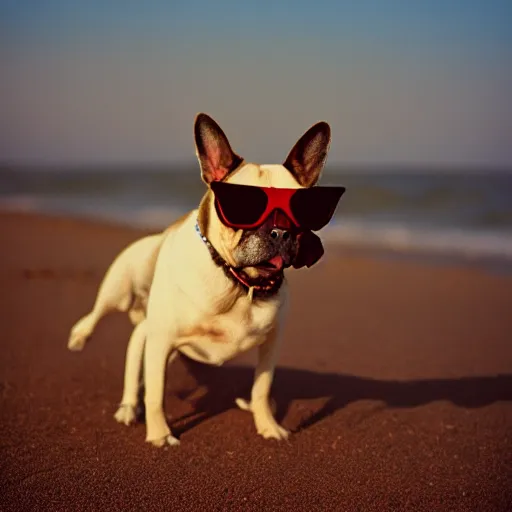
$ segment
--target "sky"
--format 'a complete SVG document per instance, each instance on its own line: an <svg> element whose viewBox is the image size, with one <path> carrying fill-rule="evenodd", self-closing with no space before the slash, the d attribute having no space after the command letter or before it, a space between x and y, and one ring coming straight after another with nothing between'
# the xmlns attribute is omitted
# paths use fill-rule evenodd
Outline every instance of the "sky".
<svg viewBox="0 0 512 512"><path fill-rule="evenodd" d="M330 123L333 137L328 164L385 166L406 165L512 167L512 0L397 0L244 2L240 1L175 0L157 1L0 0L0 161L14 163L41 163L190 162L195 159L192 130L195 113L207 112L222 126L236 151L248 160L264 163L282 162L295 142L315 121L324 120Z"/></svg>

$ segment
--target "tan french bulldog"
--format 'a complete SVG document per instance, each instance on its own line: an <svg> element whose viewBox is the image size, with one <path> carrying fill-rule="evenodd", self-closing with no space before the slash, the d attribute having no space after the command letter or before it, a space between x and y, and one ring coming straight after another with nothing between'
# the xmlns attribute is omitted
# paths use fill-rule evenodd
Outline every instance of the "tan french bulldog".
<svg viewBox="0 0 512 512"><path fill-rule="evenodd" d="M323 254L322 241L313 233L329 222L345 189L341 187L315 187L325 163L330 143L330 127L324 122L316 123L297 142L282 165L259 165L246 162L233 151L226 136L217 123L206 114L198 114L194 126L195 143L203 180L208 188L198 208L177 221L162 233L142 238L125 249L112 263L101 285L92 311L77 322L72 329L68 344L69 350L81 350L101 317L113 310L128 312L134 327L127 350L123 396L115 419L128 425L135 421L140 379L145 392L146 440L157 446L176 445L180 442L172 435L164 415L164 390L166 367L178 352L203 363L219 365L245 351L258 347L258 360L250 400L236 399L237 406L252 412L258 433L266 438L285 439L289 433L275 422L269 402L269 395L280 342L280 333L287 294L284 270L291 266L298 268L314 265Z"/></svg>

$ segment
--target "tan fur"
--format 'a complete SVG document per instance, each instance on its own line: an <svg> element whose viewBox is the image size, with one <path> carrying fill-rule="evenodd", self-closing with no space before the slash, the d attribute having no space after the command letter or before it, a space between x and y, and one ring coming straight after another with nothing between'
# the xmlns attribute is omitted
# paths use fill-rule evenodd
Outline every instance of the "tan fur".
<svg viewBox="0 0 512 512"><path fill-rule="evenodd" d="M180 331L177 335L181 338L187 338L194 339L198 337L210 338L212 342L219 342L223 343L227 342L227 333L217 328L213 327L208 328L201 325L199 325L189 329Z"/></svg>
<svg viewBox="0 0 512 512"><path fill-rule="evenodd" d="M195 230L196 222L224 260L234 266L233 252L240 242L243 231L228 228L221 223L216 213L211 191L207 190L197 209L180 218L162 233L142 238L125 249L112 263L101 285L93 310L77 322L71 331L68 346L69 350L81 350L101 317L113 310L127 311L131 307L130 316L135 325L127 349L123 398L114 418L127 425L134 421L142 359L144 363L146 426L146 440L157 446L180 444L172 435L163 410L166 365L180 352L191 358L204 363L219 365L252 348L258 348L258 359L250 402L237 398L236 403L253 414L257 432L266 438L285 439L289 434L274 419L269 395L280 342L280 332L287 299L286 280L276 295L263 299L255 299L252 294L227 277L222 269L215 264L208 249ZM214 173L228 172L227 181L240 184L293 188L302 187L294 176L284 165L260 165L242 162L225 141L221 148L224 152ZM201 114L196 120L196 137L219 129L208 116ZM209 177L204 167L212 164L210 157L198 153L204 177ZM209 140L196 140L196 145L203 153Z"/></svg>

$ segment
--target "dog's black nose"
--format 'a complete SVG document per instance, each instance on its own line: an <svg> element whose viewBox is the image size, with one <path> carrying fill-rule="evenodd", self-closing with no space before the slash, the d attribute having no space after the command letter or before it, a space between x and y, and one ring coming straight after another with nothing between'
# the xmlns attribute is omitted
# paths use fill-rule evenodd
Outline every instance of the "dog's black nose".
<svg viewBox="0 0 512 512"><path fill-rule="evenodd" d="M290 233L288 230L277 228L273 228L270 232L270 237L276 241L282 240L285 241L289 239L290 237Z"/></svg>

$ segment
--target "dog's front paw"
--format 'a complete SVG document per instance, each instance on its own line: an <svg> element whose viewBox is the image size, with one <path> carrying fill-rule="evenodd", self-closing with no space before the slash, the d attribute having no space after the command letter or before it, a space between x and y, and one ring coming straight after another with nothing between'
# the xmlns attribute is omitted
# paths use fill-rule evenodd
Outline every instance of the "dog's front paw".
<svg viewBox="0 0 512 512"><path fill-rule="evenodd" d="M286 440L289 436L289 432L277 423L274 418L270 417L260 417L254 416L257 433L266 439Z"/></svg>
<svg viewBox="0 0 512 512"><path fill-rule="evenodd" d="M128 426L136 421L136 412L134 407L130 405L120 405L120 406L114 416L116 421L125 425Z"/></svg>
<svg viewBox="0 0 512 512"><path fill-rule="evenodd" d="M152 440L148 441L154 446L160 448L166 446L179 446L180 442L178 439L171 435L168 435L164 437L159 439Z"/></svg>

